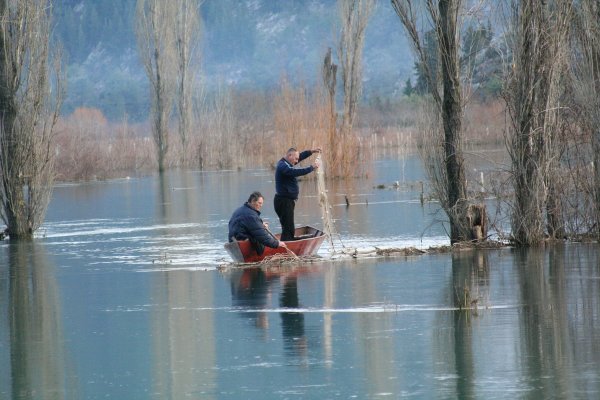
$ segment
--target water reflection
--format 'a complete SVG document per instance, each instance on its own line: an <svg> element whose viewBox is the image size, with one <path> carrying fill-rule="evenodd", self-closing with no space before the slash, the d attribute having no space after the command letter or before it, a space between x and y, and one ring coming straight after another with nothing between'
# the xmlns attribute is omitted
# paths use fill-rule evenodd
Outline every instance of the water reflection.
<svg viewBox="0 0 600 400"><path fill-rule="evenodd" d="M275 277L271 274L269 277L262 268L246 268L242 270L237 270L232 273L230 279L232 299L232 303L234 307L240 307L255 311L250 311L244 315L254 320L256 327L261 328L265 333L269 326L269 322L267 314L265 311L269 304L269 299L271 295L270 285Z"/></svg>
<svg viewBox="0 0 600 400"><path fill-rule="evenodd" d="M292 311L301 307L299 298L297 270L265 269L257 267L237 270L232 273L230 278L233 307L242 307L248 311L243 314L245 318L254 319L254 325L266 334L269 327L269 321L267 312L270 308L272 298L273 284L280 284L280 288L279 300L281 328L285 355L306 358L308 350L303 311Z"/></svg>
<svg viewBox="0 0 600 400"><path fill-rule="evenodd" d="M181 399L192 393L200 393L205 399L211 399L214 391L216 375L214 371L216 356L214 317L213 313L202 311L202 304L211 304L213 295L213 282L204 275L187 270L175 271L163 270L153 275L152 284L152 298L161 306L153 309L151 319L153 366L153 391L156 399ZM159 176L158 194L158 214L166 227L159 235L169 237L177 237L178 232L170 230L169 226L176 221L194 216L190 188L192 184L190 174L178 175L179 179L175 179L166 173ZM165 242L165 254L171 246ZM158 238L157 241L163 243L164 239Z"/></svg>
<svg viewBox="0 0 600 400"><path fill-rule="evenodd" d="M472 251L474 252L452 254L452 276L453 304L458 310L452 313L453 324L454 328L453 343L454 362L456 374L456 390L457 398L475 398L475 383L477 379L476 364L474 353L474 346L473 319L477 317L478 302L487 303L489 283L489 272L488 253L484 251Z"/></svg>
<svg viewBox="0 0 600 400"><path fill-rule="evenodd" d="M565 290L566 286L564 261L565 257L564 248L560 246L553 246L549 253L536 249L525 252L518 251L516 257L519 263L520 281L522 302L527 305L521 315L522 339L521 348L524 373L532 378L532 395L538 398L560 397L575 393L576 386L566 368L573 363L572 343L567 308L570 300ZM554 377L546 382L545 377ZM544 262L547 256L549 262Z"/></svg>
<svg viewBox="0 0 600 400"><path fill-rule="evenodd" d="M399 393L400 382L396 378L396 349L394 345L394 318L392 313L357 313L356 318L356 337L361 338L358 342L359 352L364 369L368 393ZM375 271L368 268L358 268L350 270L354 290L352 298L355 308L367 304L374 305L381 301L378 291Z"/></svg>
<svg viewBox="0 0 600 400"><path fill-rule="evenodd" d="M168 223L172 221L172 219L169 213L171 209L171 199L170 197L171 191L169 187L169 175L164 173L158 175L158 194L157 198L158 202L157 206L159 211L158 215L162 218L162 223Z"/></svg>
<svg viewBox="0 0 600 400"><path fill-rule="evenodd" d="M424 255L418 257L324 261L292 268L218 269L224 275L216 277L229 215L254 188L272 190L272 171L233 171L227 173L175 174L149 179L99 183L91 194L79 185L59 188L49 213L48 236L29 244L0 243L0 398L293 398L595 398L600 391L600 259L597 244L578 244L521 251L512 249ZM358 245L378 241L386 245L405 245L431 223L431 215L417 203L405 202L406 193L394 189L374 190L366 180L355 187L331 186L337 192L354 194L349 209L343 204L334 207L342 237ZM304 198L299 205L300 217L318 226L320 217L313 198ZM463 307L466 292L479 308ZM364 193L369 196L369 205L356 202ZM309 195L309 180L301 192ZM160 263L167 252L169 263ZM80 191L88 193L82 203Z"/></svg>
<svg viewBox="0 0 600 400"><path fill-rule="evenodd" d="M304 314L300 312L285 311L280 313L282 328L282 332L284 343L284 348L287 354L304 357L307 355L307 339L305 333L304 318ZM298 292L298 286L297 277L293 275L282 276L283 283L280 298L280 307L287 309L292 309L300 307Z"/></svg>
<svg viewBox="0 0 600 400"><path fill-rule="evenodd" d="M151 316L153 375L153 390L157 398L179 399L187 396L191 393L202 393L205 398L210 399L207 393L213 393L216 379L214 368L216 358L214 317L213 313L202 310L201 304L211 304L213 293L212 280L201 274L188 271L155 273L152 287L152 297L160 306L153 309Z"/></svg>
<svg viewBox="0 0 600 400"><path fill-rule="evenodd" d="M64 345L65 341L63 329L59 294L53 265L49 263L43 248L31 242L11 243L8 248L9 260L8 298L3 297L4 301L8 300L8 333L10 353L10 364L7 376L13 377L8 395L16 399L53 398L62 399L79 398ZM0 393L5 393L3 388Z"/></svg>
<svg viewBox="0 0 600 400"><path fill-rule="evenodd" d="M436 324L442 327L451 326L452 330L438 329L434 337L434 367L439 392L451 394L457 398L481 398L486 393L498 393L503 390L503 382L515 393L521 393L526 398L587 398L590 393L598 393L600 378L595 368L592 374L584 372L599 364L600 344L591 338L600 338L600 284L597 251L588 251L585 246L572 246L554 245L549 248L510 250L507 264L494 252L495 262L514 269L514 277L497 267L491 274L490 253L477 251L452 255L452 277L443 295L456 310L437 312ZM508 298L518 302L517 313L502 311L502 307L493 309L507 289L510 293ZM465 306L465 293L470 294L470 301L478 300L476 310Z"/></svg>

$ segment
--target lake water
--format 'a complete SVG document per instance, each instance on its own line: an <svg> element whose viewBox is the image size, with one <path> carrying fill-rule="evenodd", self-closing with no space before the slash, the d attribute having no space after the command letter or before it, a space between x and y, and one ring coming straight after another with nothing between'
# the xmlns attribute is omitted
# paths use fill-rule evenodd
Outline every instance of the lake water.
<svg viewBox="0 0 600 400"><path fill-rule="evenodd" d="M32 243L0 243L0 399L516 399L600 399L600 256L598 244L568 244L529 250L506 249L385 258L331 258L329 245L322 246L320 259L304 263L244 269L232 265L223 247L230 215L256 189L266 195L263 215L277 231L279 227L272 205L274 187L272 170L217 172L173 172L161 179L153 177L55 187L45 223ZM419 203L420 185L404 185L423 179L416 159L377 161L371 179L327 183L339 236L334 244L338 248L412 247L425 248L448 243L437 203ZM315 181L303 181L295 224L321 226ZM473 309L459 309L466 295L472 301Z"/></svg>

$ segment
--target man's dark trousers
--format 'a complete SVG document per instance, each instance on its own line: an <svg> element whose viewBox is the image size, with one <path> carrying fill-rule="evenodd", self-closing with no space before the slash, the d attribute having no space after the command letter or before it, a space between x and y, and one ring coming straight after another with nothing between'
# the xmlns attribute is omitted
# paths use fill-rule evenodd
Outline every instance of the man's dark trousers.
<svg viewBox="0 0 600 400"><path fill-rule="evenodd" d="M274 208L279 218L280 223L282 227L282 231L281 240L286 241L294 240L294 233L295 229L294 224L294 218L295 200L285 197L279 195L275 195L274 200Z"/></svg>

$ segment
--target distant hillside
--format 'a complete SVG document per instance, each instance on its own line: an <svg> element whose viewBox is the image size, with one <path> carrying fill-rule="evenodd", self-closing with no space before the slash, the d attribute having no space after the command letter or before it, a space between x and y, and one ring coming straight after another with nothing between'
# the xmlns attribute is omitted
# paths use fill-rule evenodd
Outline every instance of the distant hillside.
<svg viewBox="0 0 600 400"><path fill-rule="evenodd" d="M203 58L202 73L209 88L219 82L224 82L248 89L262 89L276 86L282 75L310 83L319 78L321 62L327 47L335 47L337 8L335 0L205 0L201 7L203 23ZM80 105L102 109L109 119L120 120L126 115L132 120L146 119L149 107L146 77L137 57L134 30L135 0L62 0L54 5L56 39L60 40L67 56L68 92L63 111L67 114ZM400 86L412 73L413 61L398 19L388 2L380 1L367 31L364 55L364 96L392 97L399 93Z"/></svg>

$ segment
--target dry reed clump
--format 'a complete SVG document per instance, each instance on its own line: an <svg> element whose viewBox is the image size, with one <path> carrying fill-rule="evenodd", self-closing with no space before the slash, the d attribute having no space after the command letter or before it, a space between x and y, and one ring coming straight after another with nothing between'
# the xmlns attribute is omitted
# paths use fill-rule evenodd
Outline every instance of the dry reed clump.
<svg viewBox="0 0 600 400"><path fill-rule="evenodd" d="M465 124L464 139L465 147L472 148L476 146L497 147L504 146L504 130L505 126L504 121L505 106L501 100L497 99L492 101L481 103L469 103L465 110Z"/></svg>
<svg viewBox="0 0 600 400"><path fill-rule="evenodd" d="M380 126L374 129L362 122L345 138L337 136L331 145L329 138L329 108L325 96L317 90L309 90L303 85L295 86L283 81L277 94L271 96L266 93L222 91L206 101L202 110L197 110L196 124L191 129L186 148L175 134L170 135L169 151L164 159L167 168L179 167L208 170L250 168L259 166L272 167L291 145L303 150L320 146L328 178L342 178L369 175L368 160L384 157L404 157L415 148L420 132L413 126ZM156 154L148 123L109 122L99 110L90 108L78 108L72 114L60 119L55 143L57 156L56 173L60 181L107 179L128 175L152 173L156 168ZM486 105L481 113L495 113L495 106ZM177 126L170 126L171 132L177 132ZM363 113L372 109L363 108Z"/></svg>
<svg viewBox="0 0 600 400"><path fill-rule="evenodd" d="M106 179L142 171L149 171L155 165L153 143L149 137L141 135L138 127L130 126L126 123L116 124L109 123L99 110L87 108L78 108L70 116L60 119L57 126L57 134L55 140L55 151L57 155L56 168L57 181L68 181Z"/></svg>
<svg viewBox="0 0 600 400"><path fill-rule="evenodd" d="M273 159L269 161L270 165L278 160L281 155L290 147L296 147L299 151L321 147L323 160L327 167L327 174L329 178L344 178L362 176L367 172L366 162L370 154L369 148L365 145L356 132L343 133L337 128L332 140L330 140L330 109L326 99L326 95L319 89L308 91L305 86L292 87L287 81L283 79L280 89L280 94L274 99L273 122L274 127L272 139L263 145L270 146L265 153L278 155Z"/></svg>
<svg viewBox="0 0 600 400"><path fill-rule="evenodd" d="M169 125L169 150L164 159L166 169L178 167L209 170L272 167L290 146L294 146L301 150L320 147L324 150L322 155L328 179L369 176L368 160L384 157L403 157L414 149L421 132L403 121L400 125L383 124L373 127L364 122L370 116L361 115L353 131L344 134L337 128L330 140L331 112L326 96L319 88L309 89L303 85L292 85L284 79L276 93L235 91L222 88L195 107L195 123L191 128L185 148L176 134L178 128L176 124ZM155 145L150 133L149 123L110 122L97 109L80 108L60 120L60 131L56 141L58 179L70 181L114 178L126 175L151 173L156 169L157 161ZM372 108L362 108L361 113L370 113Z"/></svg>

